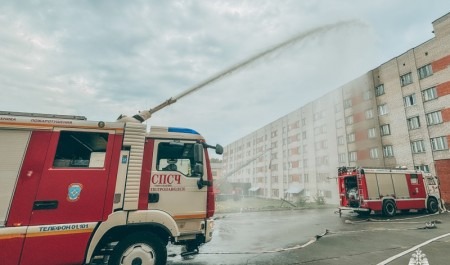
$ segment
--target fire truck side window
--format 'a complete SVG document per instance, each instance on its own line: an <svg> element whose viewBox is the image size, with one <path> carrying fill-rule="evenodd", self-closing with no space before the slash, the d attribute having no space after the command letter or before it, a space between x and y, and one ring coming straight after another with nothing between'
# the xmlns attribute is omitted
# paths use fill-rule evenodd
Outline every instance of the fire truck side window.
<svg viewBox="0 0 450 265"><path fill-rule="evenodd" d="M156 168L159 171L176 171L181 173L186 176L190 177L194 175L192 175L192 167L194 163L194 157L193 150L194 144L190 143L170 142L163 142L158 144L158 148Z"/></svg>
<svg viewBox="0 0 450 265"><path fill-rule="evenodd" d="M83 132L61 131L59 140L53 165L53 167L58 168L100 168L104 166L105 157L108 138L108 133L90 132Z"/></svg>
<svg viewBox="0 0 450 265"><path fill-rule="evenodd" d="M410 175L411 183L412 184L418 184L418 175L416 174L412 174Z"/></svg>

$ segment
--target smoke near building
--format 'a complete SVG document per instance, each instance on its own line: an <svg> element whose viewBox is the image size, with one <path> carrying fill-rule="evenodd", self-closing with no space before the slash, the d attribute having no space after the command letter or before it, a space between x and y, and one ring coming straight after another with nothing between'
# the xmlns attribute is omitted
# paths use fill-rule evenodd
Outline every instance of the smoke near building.
<svg viewBox="0 0 450 265"><path fill-rule="evenodd" d="M223 175L227 175L227 180L234 183L247 183L250 188L243 193L250 195L270 198L295 200L300 197L312 200L323 197L327 203L338 203L338 197L336 180L337 168L341 166L358 166L382 168L406 168L426 171L439 176L443 199L450 202L450 12L442 17L432 22L435 37L386 62L327 94L315 100L226 146L223 158Z"/></svg>

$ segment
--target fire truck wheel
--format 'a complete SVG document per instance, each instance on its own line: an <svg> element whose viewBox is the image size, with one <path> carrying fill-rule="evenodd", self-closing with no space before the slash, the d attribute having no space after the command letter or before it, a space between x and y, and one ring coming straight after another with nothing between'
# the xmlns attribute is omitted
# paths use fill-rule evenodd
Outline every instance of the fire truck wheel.
<svg viewBox="0 0 450 265"><path fill-rule="evenodd" d="M144 232L132 234L121 241L117 245L114 249L108 263L110 265L162 265L166 264L167 256L167 249L159 237L152 233Z"/></svg>
<svg viewBox="0 0 450 265"><path fill-rule="evenodd" d="M387 217L391 217L395 216L396 212L396 207L395 203L391 200L387 200L383 203L383 207L382 209L383 215Z"/></svg>
<svg viewBox="0 0 450 265"><path fill-rule="evenodd" d="M439 206L437 201L434 197L430 197L428 200L427 205L427 209L428 213L432 214L436 213L439 209Z"/></svg>

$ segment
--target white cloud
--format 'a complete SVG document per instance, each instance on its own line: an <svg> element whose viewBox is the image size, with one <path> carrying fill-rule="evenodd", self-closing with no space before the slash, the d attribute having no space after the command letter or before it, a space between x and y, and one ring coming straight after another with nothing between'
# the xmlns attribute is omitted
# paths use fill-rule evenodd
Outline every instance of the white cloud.
<svg viewBox="0 0 450 265"><path fill-rule="evenodd" d="M267 124L376 67L380 64L433 37L431 22L450 11L450 3L443 1L412 3L406 0L365 2L352 0L280 1L85 1L26 2L6 1L0 8L0 40L2 47L0 51L0 105L2 110L82 115L99 120L114 120L121 113L132 115L139 110L150 108L242 60L296 34L324 25L347 21L357 21L352 25L334 28L324 33L309 37L296 44L259 60L255 63L220 80L155 114L148 123L154 125L194 127L213 143L227 144Z"/></svg>

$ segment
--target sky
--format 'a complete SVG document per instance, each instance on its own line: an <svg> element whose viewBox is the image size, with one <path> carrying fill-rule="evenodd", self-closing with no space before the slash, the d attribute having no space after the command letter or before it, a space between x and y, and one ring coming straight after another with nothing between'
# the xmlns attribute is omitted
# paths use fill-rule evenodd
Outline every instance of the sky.
<svg viewBox="0 0 450 265"><path fill-rule="evenodd" d="M131 116L142 110L150 109L225 70L294 36L303 36L295 42L269 54L180 99L175 103L157 112L146 122L148 126L166 126L191 128L201 133L211 145L219 144L226 145L241 138L377 67L385 62L434 37L431 22L450 12L450 0L427 1L391 0L360 1L356 0L317 0L191 1L187 0L149 1L88 0L20 1L3 0L0 5L0 111L10 111L61 114L86 116L89 120L115 121L120 114Z"/></svg>

